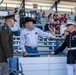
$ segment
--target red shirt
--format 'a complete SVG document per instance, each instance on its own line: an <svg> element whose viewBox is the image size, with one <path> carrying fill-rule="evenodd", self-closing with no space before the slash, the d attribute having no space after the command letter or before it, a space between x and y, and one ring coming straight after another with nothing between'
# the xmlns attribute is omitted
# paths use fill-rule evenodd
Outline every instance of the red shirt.
<svg viewBox="0 0 76 75"><path fill-rule="evenodd" d="M56 30L60 30L60 28L61 24L55 24L55 28Z"/></svg>
<svg viewBox="0 0 76 75"><path fill-rule="evenodd" d="M60 21L63 22L65 21L66 17L64 16L60 18Z"/></svg>

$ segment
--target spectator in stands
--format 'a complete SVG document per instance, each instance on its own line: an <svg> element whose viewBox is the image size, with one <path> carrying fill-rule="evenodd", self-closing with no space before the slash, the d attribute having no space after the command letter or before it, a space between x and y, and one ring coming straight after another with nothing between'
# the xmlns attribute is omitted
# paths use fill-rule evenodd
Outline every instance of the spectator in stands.
<svg viewBox="0 0 76 75"><path fill-rule="evenodd" d="M9 75L8 72L8 58L12 58L13 56L13 38L12 33L10 27L12 27L14 25L14 21L13 18L14 20L14 15L8 15L10 16L5 16L5 22L3 26L1 27L0 32L0 75Z"/></svg>
<svg viewBox="0 0 76 75"><path fill-rule="evenodd" d="M52 18L52 14L51 12L48 16L48 20L51 20Z"/></svg>
<svg viewBox="0 0 76 75"><path fill-rule="evenodd" d="M55 32L55 25L53 20L49 20L48 22L47 20L47 23L44 28L44 31L52 31L50 32L54 34Z"/></svg>
<svg viewBox="0 0 76 75"><path fill-rule="evenodd" d="M45 10L44 12L43 10L42 17L42 18L46 18Z"/></svg>
<svg viewBox="0 0 76 75"><path fill-rule="evenodd" d="M44 27L44 31L48 31L49 29L50 21L47 21L46 25Z"/></svg>
<svg viewBox="0 0 76 75"><path fill-rule="evenodd" d="M58 20L59 20L58 14L56 12L53 16L53 20L56 22Z"/></svg>
<svg viewBox="0 0 76 75"><path fill-rule="evenodd" d="M60 28L61 24L60 20L57 20L56 24L55 25L56 34L60 34Z"/></svg>
<svg viewBox="0 0 76 75"><path fill-rule="evenodd" d="M66 36L65 40L61 46L53 52L50 53L54 54L59 54L57 53L62 52L67 46L67 52L68 50L67 57L67 75L76 75L76 23L71 21L66 23L68 24L66 25L67 27L67 31L69 31L69 35Z"/></svg>
<svg viewBox="0 0 76 75"><path fill-rule="evenodd" d="M49 23L48 27L52 34L55 34L55 26L53 18L50 22L50 25Z"/></svg>
<svg viewBox="0 0 76 75"><path fill-rule="evenodd" d="M62 12L61 14L60 21L63 22L67 21L66 20L66 13L65 16Z"/></svg>
<svg viewBox="0 0 76 75"><path fill-rule="evenodd" d="M14 26L10 28L12 29L11 30L15 36L20 36L20 27L19 23L15 20Z"/></svg>
<svg viewBox="0 0 76 75"><path fill-rule="evenodd" d="M68 15L64 14L65 21L63 22L66 23L67 23L67 16Z"/></svg>
<svg viewBox="0 0 76 75"><path fill-rule="evenodd" d="M66 19L69 20L71 20L71 18L69 14L68 14Z"/></svg>
<svg viewBox="0 0 76 75"><path fill-rule="evenodd" d="M37 22L33 19L29 17L27 17L26 16L25 21L26 28L21 31L20 40L20 48L22 49L23 53L24 56L28 56L29 53L34 53L38 54L37 46L38 42L38 37L47 38L53 38L53 39L57 38L50 33L45 32L38 28L34 27L33 28L33 23ZM35 56L34 54L33 57ZM38 56L37 54L36 56ZM31 55L30 54L30 56L31 56Z"/></svg>
<svg viewBox="0 0 76 75"><path fill-rule="evenodd" d="M22 29L23 25L23 24L25 16L25 8L22 6L21 10L19 11L20 21L20 26Z"/></svg>
<svg viewBox="0 0 76 75"><path fill-rule="evenodd" d="M12 12L13 16L14 15L18 12L18 8L15 8Z"/></svg>
<svg viewBox="0 0 76 75"><path fill-rule="evenodd" d="M35 18L36 22L36 24L41 24L41 17L39 12L38 12Z"/></svg>
<svg viewBox="0 0 76 75"><path fill-rule="evenodd" d="M76 16L75 14L74 20L76 23Z"/></svg>

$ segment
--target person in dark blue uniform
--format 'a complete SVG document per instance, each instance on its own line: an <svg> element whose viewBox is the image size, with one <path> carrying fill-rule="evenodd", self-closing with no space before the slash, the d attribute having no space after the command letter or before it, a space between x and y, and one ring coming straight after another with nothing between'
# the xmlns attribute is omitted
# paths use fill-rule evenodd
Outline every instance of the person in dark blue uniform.
<svg viewBox="0 0 76 75"><path fill-rule="evenodd" d="M68 74L66 75L76 75L76 25L75 27L76 23L72 21L66 23L68 24L66 25L67 29L69 32L69 33L66 37L64 43L56 50L50 53L53 54L59 54L57 53L61 52L67 47L68 52L67 55L67 72Z"/></svg>

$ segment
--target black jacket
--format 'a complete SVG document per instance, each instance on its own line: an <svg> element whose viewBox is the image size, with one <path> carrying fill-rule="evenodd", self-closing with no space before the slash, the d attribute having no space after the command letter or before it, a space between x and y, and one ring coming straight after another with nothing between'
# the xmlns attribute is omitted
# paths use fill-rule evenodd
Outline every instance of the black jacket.
<svg viewBox="0 0 76 75"><path fill-rule="evenodd" d="M13 57L13 35L10 29L7 24L4 24L0 29L0 63L5 62L7 62L7 60L9 57Z"/></svg>
<svg viewBox="0 0 76 75"><path fill-rule="evenodd" d="M74 31L73 33L66 36L66 38L64 42L59 48L55 50L55 54L59 54L58 53L63 51L66 47L69 48L76 47L76 32ZM76 50L68 50L67 59L67 63L70 64L75 64L76 62Z"/></svg>

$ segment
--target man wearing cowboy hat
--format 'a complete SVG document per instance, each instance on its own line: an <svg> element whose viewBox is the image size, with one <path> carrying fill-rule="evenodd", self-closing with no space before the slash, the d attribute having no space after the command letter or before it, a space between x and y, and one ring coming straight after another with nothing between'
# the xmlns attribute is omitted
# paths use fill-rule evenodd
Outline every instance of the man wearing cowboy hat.
<svg viewBox="0 0 76 75"><path fill-rule="evenodd" d="M76 23L72 21L68 21L66 27L67 27L67 31L70 33L66 36L64 43L56 50L50 53L53 54L57 54L62 51L67 47L68 52L67 55L67 75L76 75L76 25L75 27Z"/></svg>
<svg viewBox="0 0 76 75"><path fill-rule="evenodd" d="M39 29L40 28L33 27L33 24L37 22L33 19L29 17L26 17L25 19L25 23L24 21L26 27L27 28L25 28L21 31L20 40L20 46L23 52L24 57L25 56L28 56L29 53L37 53L38 54L37 46L38 42L38 37L47 38L57 38L50 33L45 32ZM34 56L34 55L33 54L33 56Z"/></svg>

